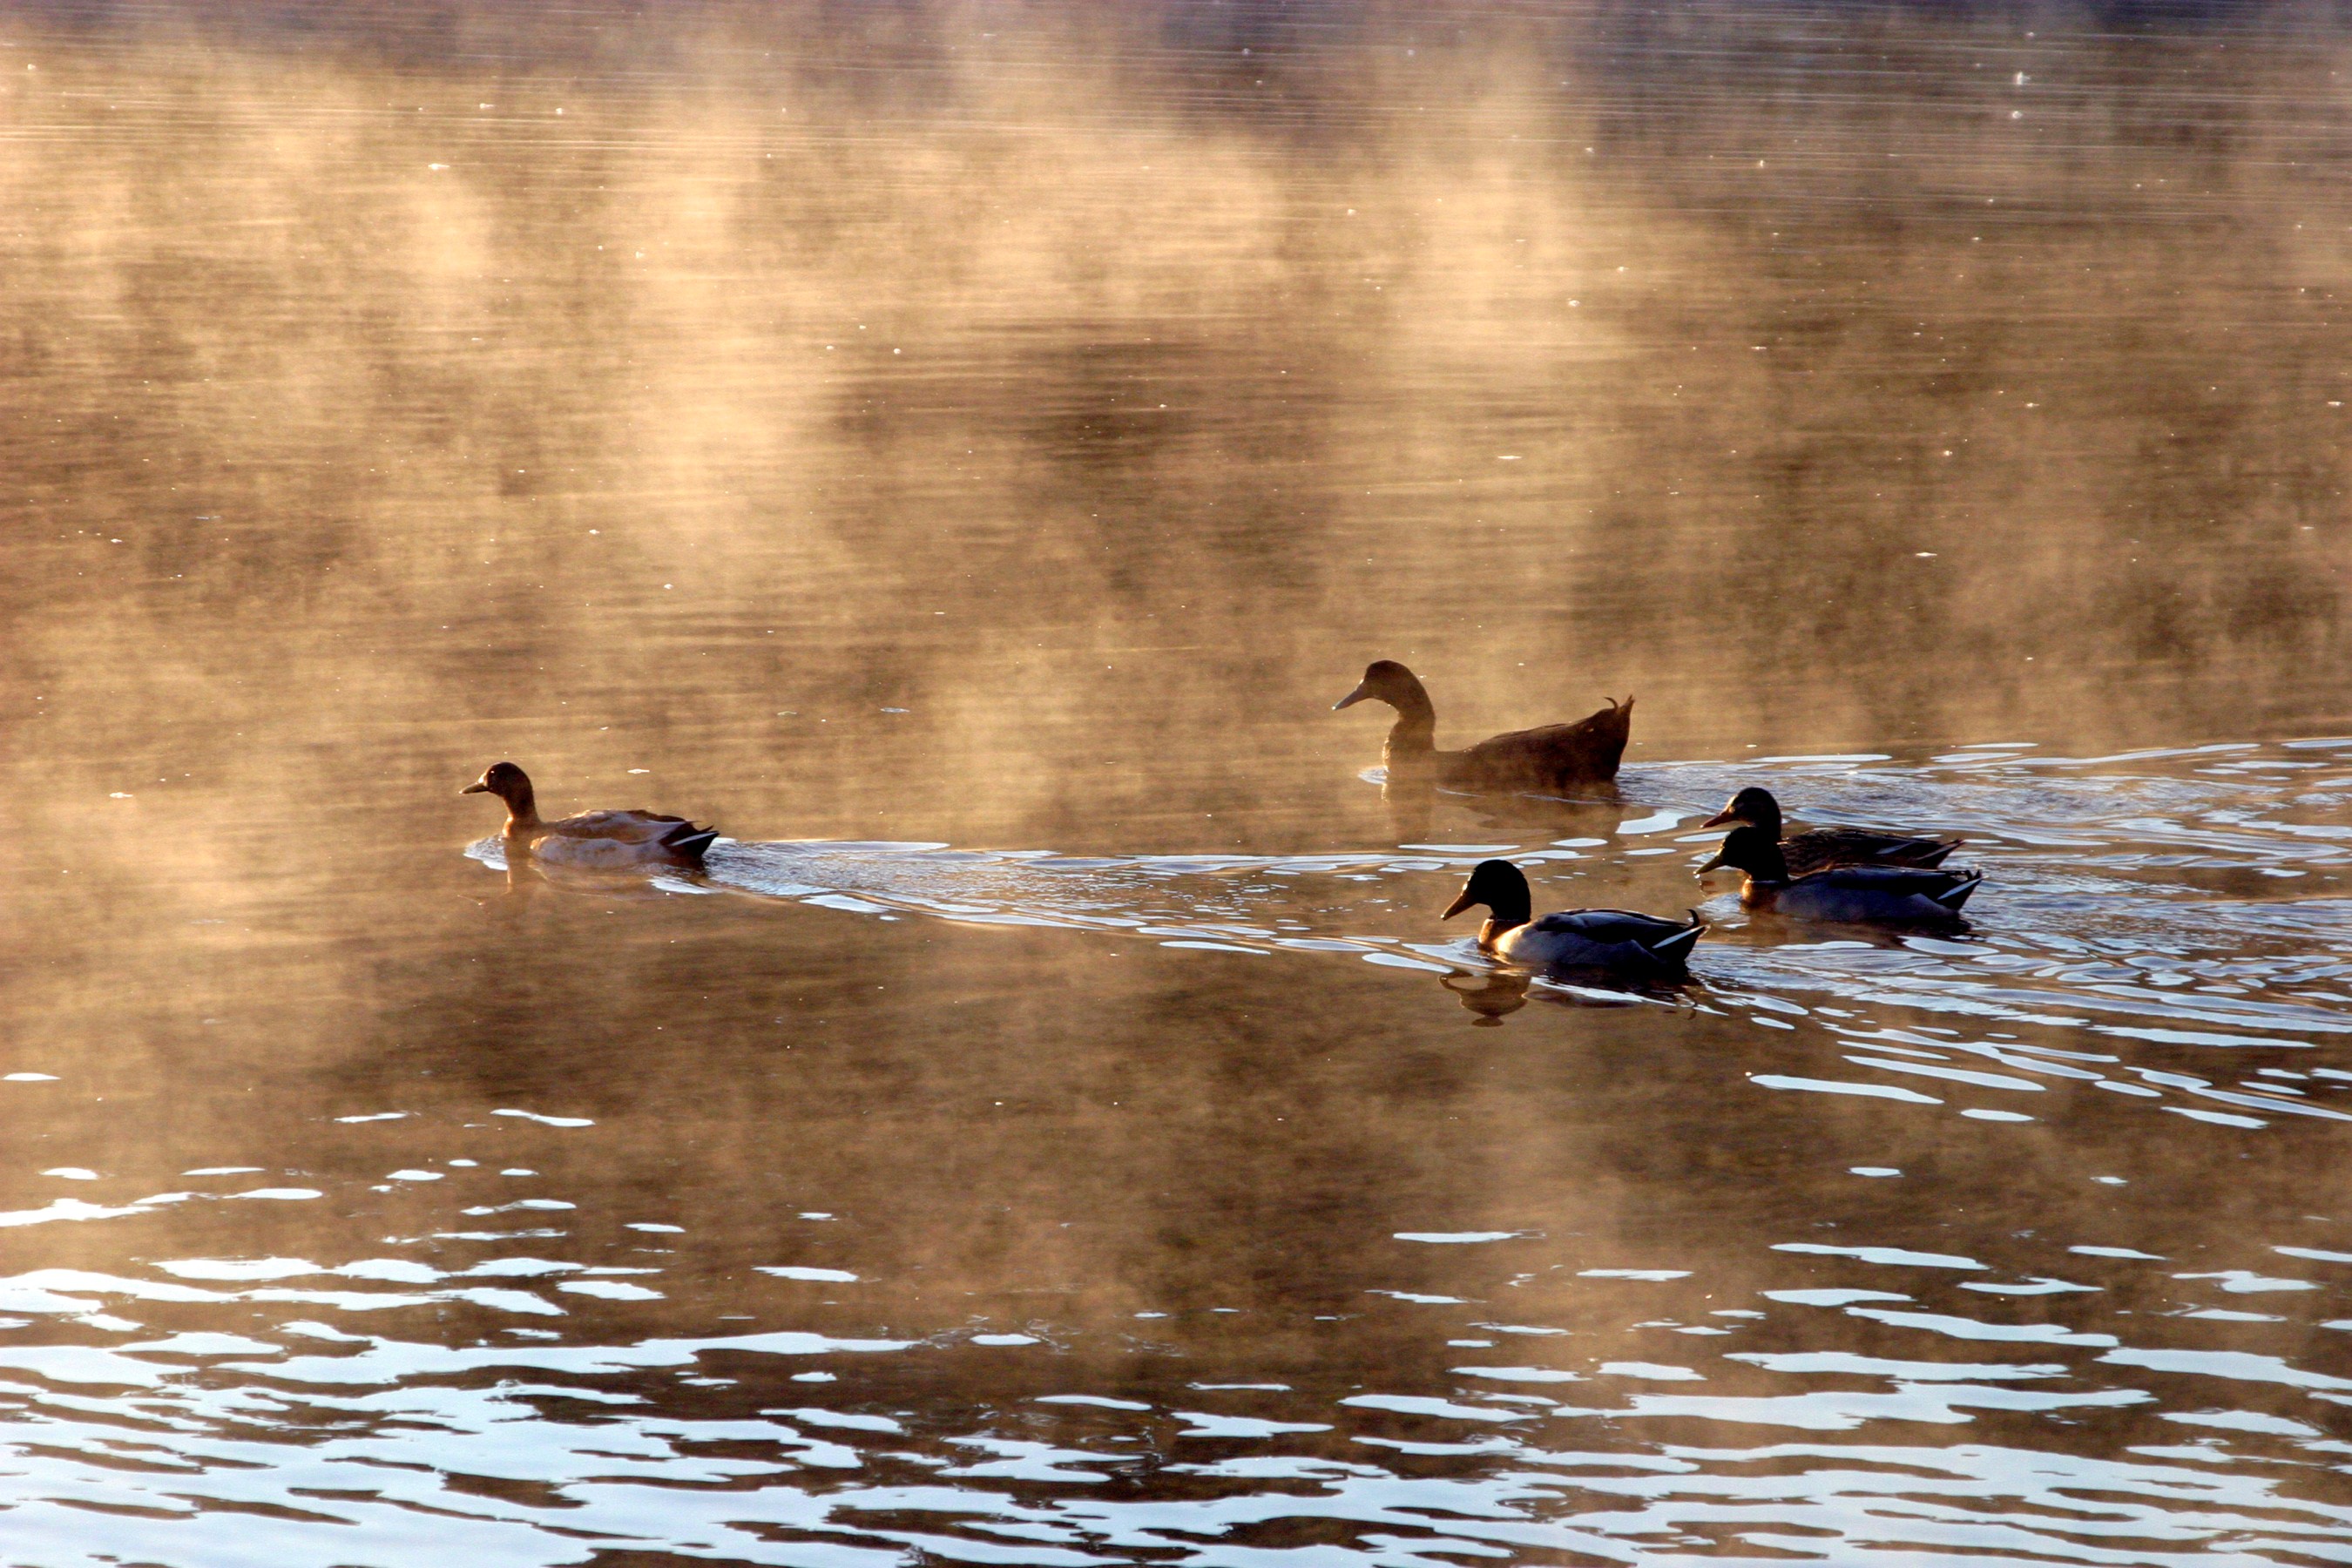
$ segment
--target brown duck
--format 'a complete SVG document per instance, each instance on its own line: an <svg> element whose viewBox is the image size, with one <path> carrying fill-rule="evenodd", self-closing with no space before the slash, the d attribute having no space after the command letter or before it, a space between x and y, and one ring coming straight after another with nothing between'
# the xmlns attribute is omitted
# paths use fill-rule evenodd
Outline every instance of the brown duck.
<svg viewBox="0 0 2352 1568"><path fill-rule="evenodd" d="M533 785L522 769L509 761L494 764L460 794L488 793L504 801L509 814L502 833L509 852L519 849L545 862L592 868L615 869L664 865L699 869L706 850L719 836L718 829L698 827L683 818L636 810L597 811L549 822L537 816Z"/></svg>
<svg viewBox="0 0 2352 1568"><path fill-rule="evenodd" d="M1399 714L1386 740L1381 758L1392 781L1406 773L1420 773L1444 787L1477 792L1552 791L1613 779L1628 738L1633 699L1614 702L1578 722L1549 725L1496 735L1461 751L1441 751L1434 746L1435 710L1422 682L1402 664L1384 659L1370 664L1360 685L1334 706L1337 710L1368 700L1389 703Z"/></svg>
<svg viewBox="0 0 2352 1568"><path fill-rule="evenodd" d="M1849 827L1816 828L1784 838L1781 810L1776 798L1762 787L1751 786L1739 790L1723 810L1700 826L1746 826L1778 842L1789 877L1802 878L1812 872L1840 867L1936 868L1964 840L1885 834Z"/></svg>

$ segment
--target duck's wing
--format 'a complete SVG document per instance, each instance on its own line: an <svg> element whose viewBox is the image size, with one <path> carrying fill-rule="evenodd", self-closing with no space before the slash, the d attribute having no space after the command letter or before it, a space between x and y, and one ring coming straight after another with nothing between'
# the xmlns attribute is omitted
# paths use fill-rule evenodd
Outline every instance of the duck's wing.
<svg viewBox="0 0 2352 1568"><path fill-rule="evenodd" d="M1954 876L1952 888L1943 893L1931 896L1935 901L1954 913L1958 913L1980 883L1983 877L1981 870L1973 870Z"/></svg>
<svg viewBox="0 0 2352 1568"><path fill-rule="evenodd" d="M590 813L545 825L532 845L534 854L547 860L593 868L632 868L662 864L699 868L705 852L719 836L716 828L698 827L685 818L641 811L605 811Z"/></svg>
<svg viewBox="0 0 2352 1568"><path fill-rule="evenodd" d="M1819 871L1798 879L1789 885L1816 887L1897 898L1920 897L1957 909L1981 879L1981 871L1958 873L1928 867L1846 866ZM1951 901L1957 890L1958 900Z"/></svg>
<svg viewBox="0 0 2352 1568"><path fill-rule="evenodd" d="M1494 736L1448 756L1444 772L1448 783L1517 786L1604 781L1614 777L1629 736L1632 698L1613 703L1577 722L1548 725Z"/></svg>
<svg viewBox="0 0 2352 1568"><path fill-rule="evenodd" d="M1680 961L1706 927L1706 923L1694 910L1689 922L1679 922L1634 911L1609 909L1590 909L1546 914L1530 922L1530 930L1548 934L1572 935L1601 946L1636 945L1666 961Z"/></svg>
<svg viewBox="0 0 2352 1568"><path fill-rule="evenodd" d="M1654 942L1684 928L1679 923L1637 912L1610 909L1588 909L1548 913L1529 921L1530 930L1549 933L1572 934L1598 942L1609 943Z"/></svg>
<svg viewBox="0 0 2352 1568"><path fill-rule="evenodd" d="M636 810L608 810L583 814L544 825L545 834L568 838L609 840L622 843L652 845L671 843L683 830L693 831L693 826L686 818Z"/></svg>
<svg viewBox="0 0 2352 1568"><path fill-rule="evenodd" d="M1781 847L1792 876L1843 866L1935 868L1964 841L1913 836L1883 834L1847 826L1809 830L1782 839Z"/></svg>

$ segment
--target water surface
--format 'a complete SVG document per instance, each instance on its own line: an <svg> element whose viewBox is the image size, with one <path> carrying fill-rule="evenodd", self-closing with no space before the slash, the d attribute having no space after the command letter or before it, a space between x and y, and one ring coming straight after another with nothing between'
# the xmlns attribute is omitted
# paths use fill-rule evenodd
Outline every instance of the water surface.
<svg viewBox="0 0 2352 1568"><path fill-rule="evenodd" d="M2321 12L2214 8L1045 6L24 10L0 26L0 375L5 774L16 813L0 1064L0 1558L29 1563L1355 1563L1721 1561L2305 1563L2351 1560L2352 686L2344 675L2342 35ZM1961 931L1878 933L1759 921L1692 877L1724 796L1760 781L1802 819L1959 832L1989 879ZM1452 742L1637 697L1624 776L1583 800L1383 800L1376 717L1328 710L1375 656L1421 670ZM1541 901L1707 914L1690 986L1635 994L1493 972L1437 915L1471 864L1507 853ZM508 869L468 779L510 755L556 809L645 803L721 826L707 877L598 879Z"/></svg>

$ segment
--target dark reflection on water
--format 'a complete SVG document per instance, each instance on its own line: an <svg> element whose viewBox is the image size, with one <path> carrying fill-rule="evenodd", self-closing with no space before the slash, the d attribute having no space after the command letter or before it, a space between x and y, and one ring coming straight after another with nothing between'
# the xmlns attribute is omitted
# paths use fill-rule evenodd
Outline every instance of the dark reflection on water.
<svg viewBox="0 0 2352 1568"><path fill-rule="evenodd" d="M0 1556L28 1563L1331 1562L1754 1560L2310 1563L2352 1553L2352 1200L2343 1178L2352 1069L2352 721L2343 660L2342 34L2318 10L1748 7L605 8L54 8L19 12L1 43L0 461L15 542L0 668L18 866L5 910ZM1964 931L1894 934L1754 921L1690 876L1730 789L1765 778L1799 818L1962 833L1990 878ZM1432 686L1444 744L1640 698L1624 777L1580 802L1382 798L1377 722L1326 707L1373 657L1409 659ZM1479 858L1528 864L1543 906L1702 907L1715 923L1685 987L1639 994L1493 972L1434 915ZM641 803L721 826L707 876L615 881L502 868L488 807L454 792L501 755L527 764L551 809Z"/></svg>

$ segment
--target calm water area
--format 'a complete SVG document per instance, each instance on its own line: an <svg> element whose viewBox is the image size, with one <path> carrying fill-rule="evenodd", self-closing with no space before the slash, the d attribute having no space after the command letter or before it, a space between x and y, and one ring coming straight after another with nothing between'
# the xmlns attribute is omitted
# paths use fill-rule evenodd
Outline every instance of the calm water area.
<svg viewBox="0 0 2352 1568"><path fill-rule="evenodd" d="M0 929L0 1562L10 1568L1168 1563L1227 1568L1728 1563L2352 1563L2352 26L2330 5L1087 3L246 6L161 0L0 13L0 775L14 818ZM1988 879L1957 930L1827 928L1742 914L1700 822L1753 782L1806 822L1958 833ZM1636 699L1623 773L1578 799L1384 796L1381 708L1329 710L1379 657L1427 679L1446 744ZM1598 904L1710 918L1686 986L1633 990L1496 971L1440 911L1479 858L1525 865L1541 910ZM457 792L501 757L529 768L549 813L641 804L720 827L706 872L603 877L507 865L492 805Z"/></svg>

